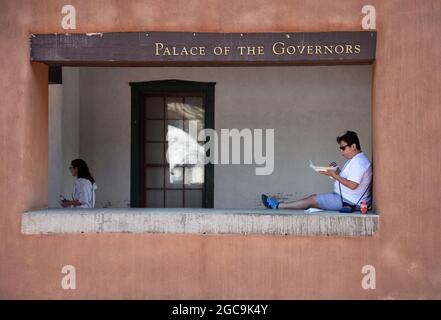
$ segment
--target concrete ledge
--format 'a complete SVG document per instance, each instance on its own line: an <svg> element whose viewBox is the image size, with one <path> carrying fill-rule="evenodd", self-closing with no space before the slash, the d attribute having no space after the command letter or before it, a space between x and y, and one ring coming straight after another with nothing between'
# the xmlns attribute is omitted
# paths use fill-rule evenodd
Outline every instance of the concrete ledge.
<svg viewBox="0 0 441 320"><path fill-rule="evenodd" d="M125 209L47 209L23 213L22 218L22 234L36 234L98 233L179 233L202 234L262 234L308 236L342 236L357 237L372 236L378 230L379 216L371 213L363 216L359 213L349 214L328 211L311 214L306 214L301 210L279 210L275 211L264 209L190 209L177 208L165 209L143 209L130 208Z"/></svg>

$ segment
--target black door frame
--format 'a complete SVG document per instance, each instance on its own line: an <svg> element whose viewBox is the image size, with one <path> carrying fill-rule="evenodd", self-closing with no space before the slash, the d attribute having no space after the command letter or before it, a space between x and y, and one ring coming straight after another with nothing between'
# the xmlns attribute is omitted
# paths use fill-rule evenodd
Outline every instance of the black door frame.
<svg viewBox="0 0 441 320"><path fill-rule="evenodd" d="M143 97L147 93L186 92L203 93L205 97L204 101L205 109L205 128L209 128L214 129L215 86L215 82L201 82L181 80L157 80L159 81L135 82L130 82L131 90L131 160L130 205L132 208L143 207L143 189L141 176L143 171L142 168L143 164L141 163L143 146L143 134L141 126L142 108L144 105ZM204 207L209 208L213 208L214 204L214 166L211 162L205 165L204 202Z"/></svg>

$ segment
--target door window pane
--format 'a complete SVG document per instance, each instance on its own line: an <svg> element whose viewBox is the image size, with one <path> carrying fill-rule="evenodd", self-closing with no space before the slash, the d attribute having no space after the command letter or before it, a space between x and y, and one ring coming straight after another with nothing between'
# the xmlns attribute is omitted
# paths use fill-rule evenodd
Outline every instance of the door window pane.
<svg viewBox="0 0 441 320"><path fill-rule="evenodd" d="M201 97L185 97L185 103L183 106L183 111L184 119L190 119L203 120L204 118L204 110L202 106L203 98Z"/></svg>
<svg viewBox="0 0 441 320"><path fill-rule="evenodd" d="M166 134L165 136L167 141L171 142L175 142L180 140L185 139L186 134L184 130L184 121L182 120L167 120L166 130Z"/></svg>
<svg viewBox="0 0 441 320"><path fill-rule="evenodd" d="M166 201L165 207L169 208L178 207L183 207L183 190L165 190L166 194L165 193Z"/></svg>
<svg viewBox="0 0 441 320"><path fill-rule="evenodd" d="M164 191L162 190L146 190L146 207L151 208L159 208L164 207Z"/></svg>
<svg viewBox="0 0 441 320"><path fill-rule="evenodd" d="M145 110L146 118L149 119L153 118L154 119L160 119L164 118L164 98L162 97L147 97L146 100Z"/></svg>
<svg viewBox="0 0 441 320"><path fill-rule="evenodd" d="M166 99L167 115L167 119L184 119L184 115L183 114L184 112L183 97L167 97Z"/></svg>
<svg viewBox="0 0 441 320"><path fill-rule="evenodd" d="M183 173L183 168L181 167L168 167L168 166L164 169L166 170L165 177L165 187L168 188L183 188L183 182L184 178Z"/></svg>
<svg viewBox="0 0 441 320"><path fill-rule="evenodd" d="M201 188L203 187L204 179L204 165L198 165L196 166L190 167L186 167L185 169L185 173L184 178L185 188Z"/></svg>
<svg viewBox="0 0 441 320"><path fill-rule="evenodd" d="M163 164L164 160L164 144L162 143L146 143L145 146L145 158L146 164Z"/></svg>
<svg viewBox="0 0 441 320"><path fill-rule="evenodd" d="M146 132L146 137L144 138L148 141L164 141L165 137L164 132L164 120L146 120L145 128Z"/></svg>
<svg viewBox="0 0 441 320"><path fill-rule="evenodd" d="M145 171L145 178L146 182L145 184L146 188L163 188L164 186L164 168L162 167L147 167Z"/></svg>
<svg viewBox="0 0 441 320"><path fill-rule="evenodd" d="M203 207L202 198L203 200L203 191L201 190L185 190L185 207L190 208L199 208Z"/></svg>

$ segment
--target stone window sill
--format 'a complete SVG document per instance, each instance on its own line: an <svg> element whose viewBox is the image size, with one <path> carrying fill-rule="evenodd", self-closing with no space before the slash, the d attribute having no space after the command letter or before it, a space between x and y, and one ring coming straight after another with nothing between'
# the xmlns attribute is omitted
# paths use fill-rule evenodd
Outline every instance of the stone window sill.
<svg viewBox="0 0 441 320"><path fill-rule="evenodd" d="M257 234L307 236L329 236L360 237L373 236L379 228L379 216L371 212L365 215L359 213L347 214L329 211L324 211L312 214L306 214L301 210L279 210L275 211L264 209L211 209L169 208L147 209L143 208L107 209L48 209L26 212L22 214L22 234L30 235L35 234L109 233L152 233L209 234Z"/></svg>

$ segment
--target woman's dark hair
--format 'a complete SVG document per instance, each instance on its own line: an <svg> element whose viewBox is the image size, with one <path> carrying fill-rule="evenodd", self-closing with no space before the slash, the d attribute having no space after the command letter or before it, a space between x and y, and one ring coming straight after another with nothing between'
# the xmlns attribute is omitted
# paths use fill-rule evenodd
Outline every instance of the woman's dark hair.
<svg viewBox="0 0 441 320"><path fill-rule="evenodd" d="M88 166L84 160L82 159L76 159L71 161L71 166L77 168L78 170L77 178L84 178L89 180L92 184L93 185L95 181L90 172Z"/></svg>
<svg viewBox="0 0 441 320"><path fill-rule="evenodd" d="M352 131L346 131L345 135L339 136L336 139L339 144L343 141L345 142L350 146L355 143L358 150L361 151L361 147L360 144L359 139L356 133Z"/></svg>

